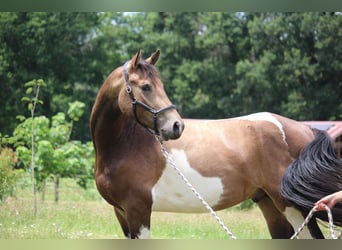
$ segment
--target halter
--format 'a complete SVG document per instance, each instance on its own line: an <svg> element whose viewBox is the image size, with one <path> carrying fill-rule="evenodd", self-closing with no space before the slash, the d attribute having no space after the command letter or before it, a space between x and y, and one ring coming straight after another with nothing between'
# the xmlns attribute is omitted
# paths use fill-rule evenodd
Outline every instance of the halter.
<svg viewBox="0 0 342 250"><path fill-rule="evenodd" d="M159 136L158 125L158 115L170 109L176 109L176 106L172 104L163 108L156 110L150 106L136 99L132 91L132 89L129 82L127 68L129 61L127 61L124 65L124 76L126 84L126 91L130 97L132 105L135 118L139 124L143 126L145 128L150 132ZM154 127L154 131L140 121L137 115L136 110L136 106L138 105L149 112L153 115Z"/></svg>

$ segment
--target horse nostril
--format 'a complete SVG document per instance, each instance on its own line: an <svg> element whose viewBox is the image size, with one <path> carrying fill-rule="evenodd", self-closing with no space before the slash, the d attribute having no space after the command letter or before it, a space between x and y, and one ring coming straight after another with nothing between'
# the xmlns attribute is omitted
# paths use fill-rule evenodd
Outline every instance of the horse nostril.
<svg viewBox="0 0 342 250"><path fill-rule="evenodd" d="M178 137L181 135L182 131L182 126L181 122L177 121L176 121L173 126L173 131L175 136Z"/></svg>

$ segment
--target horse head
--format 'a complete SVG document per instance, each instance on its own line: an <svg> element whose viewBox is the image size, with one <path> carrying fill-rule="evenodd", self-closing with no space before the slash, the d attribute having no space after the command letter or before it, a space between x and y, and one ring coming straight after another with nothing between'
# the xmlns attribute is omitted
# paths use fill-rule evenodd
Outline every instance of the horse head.
<svg viewBox="0 0 342 250"><path fill-rule="evenodd" d="M163 140L176 139L180 137L184 128L184 124L174 105L170 101L165 92L163 84L154 66L158 59L161 52L158 50L145 60L141 59L141 52L139 49L138 52L128 61L123 65L123 77L125 82L124 87L120 93L118 103L120 109L123 114L134 117L141 125L159 136Z"/></svg>

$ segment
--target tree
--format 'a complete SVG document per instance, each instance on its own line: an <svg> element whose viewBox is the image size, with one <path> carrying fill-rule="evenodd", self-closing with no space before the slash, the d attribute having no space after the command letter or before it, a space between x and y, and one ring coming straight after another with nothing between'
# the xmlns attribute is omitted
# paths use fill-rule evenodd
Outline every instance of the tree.
<svg viewBox="0 0 342 250"><path fill-rule="evenodd" d="M41 80L34 80L26 83L25 86L27 87L26 92L27 96L33 93L33 97L24 96L21 101L28 102L28 109L31 113L31 117L30 118L32 122L31 121L30 133L27 134L30 135L30 139L31 147L30 145L31 155L31 159L30 166L31 176L33 199L33 204L34 214L36 217L37 211L37 200L36 196L35 175L35 137L34 130L35 132L34 120L36 108L37 104L43 104L43 103L39 98L38 100L40 88L41 87L47 86L46 85L44 81L40 79Z"/></svg>
<svg viewBox="0 0 342 250"><path fill-rule="evenodd" d="M81 187L86 188L88 180L93 178L93 173L94 151L91 142L83 143L79 141L70 140L70 136L74 122L78 120L83 114L84 104L78 101L69 104L68 115L70 120L67 119L65 113L59 112L50 119L45 116L40 116L33 118L24 119L15 129L11 140L15 147L19 159L23 162L24 166L28 166L31 152L30 148L32 145L29 136L31 133L30 129L32 122L34 125L34 129L33 133L35 137L34 145L36 150L34 156L34 180L37 184L37 189L42 192L42 199L44 199L45 187L45 183L48 178L53 178L55 185L55 201L58 202L58 196L59 182L60 178L67 177L78 179L78 183Z"/></svg>
<svg viewBox="0 0 342 250"><path fill-rule="evenodd" d="M247 57L237 63L236 72L238 77L237 86L234 90L236 96L243 101L243 113L254 112L258 110L267 110L282 114L298 120L318 120L341 119L341 112L340 98L342 86L341 70L342 64L336 59L342 56L342 50L338 42L342 37L339 26L342 21L342 16L338 14L314 13L265 13L252 17L247 24L251 48ZM330 60L330 67L326 60Z"/></svg>
<svg viewBox="0 0 342 250"><path fill-rule="evenodd" d="M75 99L89 101L89 96L94 97L98 86L103 80L104 75L101 62L103 53L97 53L98 48L91 43L95 34L100 21L98 13L81 13L15 12L11 13L1 12L0 17L0 79L2 90L0 94L0 117L0 126L4 134L9 134L16 125L15 117L20 114L24 106L17 99L25 90L24 83L34 79L44 79L47 85L42 94L44 105L37 110L38 115L43 114L49 116L61 110L67 110L67 104ZM88 126L75 129L76 136L85 135L80 139L85 140L90 139ZM90 114L90 106L86 111Z"/></svg>
<svg viewBox="0 0 342 250"><path fill-rule="evenodd" d="M161 56L157 65L169 96L179 109L184 117L211 118L231 117L261 111L271 111L300 120L311 119L316 120L341 119L342 105L339 99L341 91L341 61L342 49L340 44L342 15L338 13L305 12L301 13L226 13L222 12L192 13L149 12L145 13L0 13L0 80L2 88L0 95L0 127L5 134L13 130L16 125L15 116L19 114L24 106L16 100L24 88L21 83L32 79L43 78L48 85L43 94L44 105L37 110L37 114L49 117L61 110L67 110L67 103L77 100L85 103L84 114L72 130L71 138L84 142L90 140L88 121L90 113L97 91L104 80L114 68L120 65L141 47L146 58L157 49L161 49Z"/></svg>

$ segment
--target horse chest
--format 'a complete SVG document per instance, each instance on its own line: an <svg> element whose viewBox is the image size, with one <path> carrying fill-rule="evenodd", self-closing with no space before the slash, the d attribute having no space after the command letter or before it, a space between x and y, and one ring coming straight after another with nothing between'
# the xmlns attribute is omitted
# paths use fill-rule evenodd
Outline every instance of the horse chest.
<svg viewBox="0 0 342 250"><path fill-rule="evenodd" d="M152 190L153 203L152 208L153 211L180 212L206 212L206 209L195 194L190 189L183 180L171 166L167 164L165 170ZM184 175L194 187L209 204L212 207L218 203L223 192L223 185L221 179L217 177L207 177L203 176L190 164L184 151L182 150L171 150L171 155L174 162Z"/></svg>

